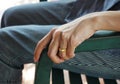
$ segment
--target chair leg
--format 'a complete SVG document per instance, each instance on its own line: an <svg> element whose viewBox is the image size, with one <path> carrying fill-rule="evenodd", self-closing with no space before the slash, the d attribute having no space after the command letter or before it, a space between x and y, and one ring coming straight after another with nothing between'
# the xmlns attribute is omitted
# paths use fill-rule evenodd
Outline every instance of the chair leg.
<svg viewBox="0 0 120 84"><path fill-rule="evenodd" d="M99 79L99 78L87 76L86 75L88 84L100 84Z"/></svg>
<svg viewBox="0 0 120 84"><path fill-rule="evenodd" d="M64 84L64 79L63 70L59 69L57 69L53 68L52 71L52 84Z"/></svg>
<svg viewBox="0 0 120 84"><path fill-rule="evenodd" d="M108 79L104 79L105 84L117 84L116 80Z"/></svg>

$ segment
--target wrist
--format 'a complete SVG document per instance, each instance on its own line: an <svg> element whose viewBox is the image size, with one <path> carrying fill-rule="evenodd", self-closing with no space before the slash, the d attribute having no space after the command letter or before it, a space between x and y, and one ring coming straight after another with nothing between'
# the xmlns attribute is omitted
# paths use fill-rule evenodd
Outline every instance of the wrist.
<svg viewBox="0 0 120 84"><path fill-rule="evenodd" d="M92 30L95 31L101 30L100 22L98 17L96 16L91 17L85 18L80 21L80 25L82 25L79 27L88 28Z"/></svg>
<svg viewBox="0 0 120 84"><path fill-rule="evenodd" d="M90 21L93 27L91 28L95 31L102 30L102 29L104 25L102 25L103 23L103 21L101 17L99 16L94 16L90 18Z"/></svg>
<svg viewBox="0 0 120 84"><path fill-rule="evenodd" d="M82 22L84 26L89 26L90 27L91 25L91 29L95 31L101 30L105 30L103 29L109 27L107 26L108 22L107 18L106 20L106 15L99 13L95 12L97 13L94 13L88 14L80 18L79 17L80 24Z"/></svg>

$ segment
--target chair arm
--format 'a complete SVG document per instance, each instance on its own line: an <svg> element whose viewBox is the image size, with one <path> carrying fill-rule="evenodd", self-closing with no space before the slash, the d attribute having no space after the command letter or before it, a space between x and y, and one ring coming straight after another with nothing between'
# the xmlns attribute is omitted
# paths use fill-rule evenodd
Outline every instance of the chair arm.
<svg viewBox="0 0 120 84"><path fill-rule="evenodd" d="M90 39L88 39L81 44L76 48L75 52L90 51L101 50L105 49L109 49L120 48L120 32L106 31L100 31L96 32ZM35 81L35 84L49 84L50 78L50 72L52 68L53 63L52 62L48 57L46 53L43 52L42 54L43 54L40 60L36 65ZM45 51L47 51L46 49Z"/></svg>
<svg viewBox="0 0 120 84"><path fill-rule="evenodd" d="M109 31L105 31L101 30L103 31L99 31L94 34L93 37L92 37L89 39L88 39L77 47L75 51L76 52L80 52L85 51L83 52L88 51L94 51L98 50L113 49L120 48L120 32Z"/></svg>

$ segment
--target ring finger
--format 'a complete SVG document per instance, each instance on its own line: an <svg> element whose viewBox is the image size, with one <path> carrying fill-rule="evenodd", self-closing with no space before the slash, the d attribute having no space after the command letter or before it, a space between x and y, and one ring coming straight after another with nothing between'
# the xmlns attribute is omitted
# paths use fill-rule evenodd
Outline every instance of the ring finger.
<svg viewBox="0 0 120 84"><path fill-rule="evenodd" d="M61 35L63 34L61 32L60 39L59 50L58 54L61 59L67 60L68 59L66 55L67 43L67 38L66 40L65 36Z"/></svg>

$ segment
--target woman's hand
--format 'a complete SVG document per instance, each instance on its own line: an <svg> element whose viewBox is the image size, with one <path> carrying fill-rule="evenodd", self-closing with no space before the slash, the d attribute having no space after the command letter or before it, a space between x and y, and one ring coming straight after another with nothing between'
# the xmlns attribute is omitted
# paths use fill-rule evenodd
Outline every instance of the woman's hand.
<svg viewBox="0 0 120 84"><path fill-rule="evenodd" d="M40 56L40 55L43 50L48 44L49 43L50 43L48 49L48 55L51 60L56 63L60 63L65 61L63 60L67 60L74 57L75 56L74 52L76 47L80 44L85 40L92 36L95 32L94 27L93 29L93 25L91 21L85 21L81 20L83 21L77 22L78 21L71 22L67 24L60 26L57 28L51 30L44 38L39 41L36 47L35 52L34 61L37 62L39 60Z"/></svg>

